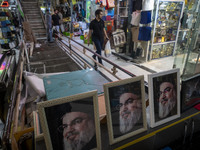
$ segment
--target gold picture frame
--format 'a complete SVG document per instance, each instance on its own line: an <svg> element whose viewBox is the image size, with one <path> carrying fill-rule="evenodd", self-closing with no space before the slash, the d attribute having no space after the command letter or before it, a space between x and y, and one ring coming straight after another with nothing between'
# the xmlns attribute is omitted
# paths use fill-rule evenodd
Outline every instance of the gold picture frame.
<svg viewBox="0 0 200 150"><path fill-rule="evenodd" d="M107 119L110 145L118 142L143 132L147 130L146 111L145 95L144 82L144 76L137 76L139 77L135 77L110 83L104 84L104 88L105 100L107 115ZM137 117L136 122L131 122L132 126L127 126L123 123L124 119L130 120L134 120L133 117ZM124 108L129 106L133 108L135 108L131 110L134 115L125 115L128 111Z"/></svg>
<svg viewBox="0 0 200 150"><path fill-rule="evenodd" d="M100 126L98 106L97 91L88 92L62 98L46 101L38 103L38 110L45 141L46 146L48 150L60 149L64 149L67 139L68 143L79 139L81 134L85 135L89 132L91 133L87 135L89 140L90 141L85 141L85 145L81 145L84 146L90 147L90 149L101 149ZM80 126L84 126L86 127L81 129L83 130L81 131L74 128L78 125ZM90 122L91 128L86 128L89 124ZM73 128L73 131L67 132ZM77 117L78 119L80 121L77 121ZM75 129L76 135L74 132ZM83 141L80 141L81 144ZM71 116L71 120L69 119ZM61 130L62 127L62 132Z"/></svg>

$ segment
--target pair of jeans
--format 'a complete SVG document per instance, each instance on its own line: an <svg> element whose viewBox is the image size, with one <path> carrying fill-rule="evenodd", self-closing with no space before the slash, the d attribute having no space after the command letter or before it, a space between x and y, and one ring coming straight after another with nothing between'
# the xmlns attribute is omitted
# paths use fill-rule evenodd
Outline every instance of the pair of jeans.
<svg viewBox="0 0 200 150"><path fill-rule="evenodd" d="M51 28L47 28L47 41L52 42L53 42L52 33L52 29Z"/></svg>
<svg viewBox="0 0 200 150"><path fill-rule="evenodd" d="M101 53L103 46L104 39L102 38L98 38L93 36L92 39L93 43L94 42L96 49L96 53L100 55L101 55ZM98 61L101 65L102 63L102 59L98 57ZM96 59L96 55L93 55L93 58Z"/></svg>

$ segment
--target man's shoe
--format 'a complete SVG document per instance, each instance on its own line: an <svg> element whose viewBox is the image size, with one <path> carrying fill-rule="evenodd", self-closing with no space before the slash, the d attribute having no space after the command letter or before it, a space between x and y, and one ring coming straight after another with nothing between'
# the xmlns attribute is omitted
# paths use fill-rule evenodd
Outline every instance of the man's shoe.
<svg viewBox="0 0 200 150"><path fill-rule="evenodd" d="M96 56L94 55L92 56L94 60L96 60Z"/></svg>

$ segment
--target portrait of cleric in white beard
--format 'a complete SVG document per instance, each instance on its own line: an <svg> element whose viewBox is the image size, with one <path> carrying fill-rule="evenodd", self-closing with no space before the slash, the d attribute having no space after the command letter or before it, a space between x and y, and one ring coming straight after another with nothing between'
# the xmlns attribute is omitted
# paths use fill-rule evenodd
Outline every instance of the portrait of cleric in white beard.
<svg viewBox="0 0 200 150"><path fill-rule="evenodd" d="M63 136L64 150L77 150L90 149L88 146L92 146L90 145L94 143L91 143L91 144L87 146L87 145L89 142L96 142L95 139L95 128L94 121L90 116L90 115L84 112L68 112L70 113L66 113L62 118L62 124L59 128L61 132L62 130Z"/></svg>
<svg viewBox="0 0 200 150"><path fill-rule="evenodd" d="M158 114L154 116L156 121L161 120L168 117L175 115L178 113L177 110L177 76L176 78L177 74L175 73L173 74L171 74L159 77L153 79L154 93L154 102L155 114Z"/></svg>
<svg viewBox="0 0 200 150"><path fill-rule="evenodd" d="M49 107L45 110L49 131L50 136L53 149L56 150L88 150L92 149L97 148L96 134L95 121L93 98L88 97L90 98L86 98L79 100L73 101L66 103Z"/></svg>
<svg viewBox="0 0 200 150"><path fill-rule="evenodd" d="M118 86L119 87L113 87L109 92L111 103L111 107L112 105L111 111L113 127L113 133L115 138L120 136L123 135L127 134L140 128L143 126L142 109L141 91L141 87L140 80L136 82L127 84Z"/></svg>

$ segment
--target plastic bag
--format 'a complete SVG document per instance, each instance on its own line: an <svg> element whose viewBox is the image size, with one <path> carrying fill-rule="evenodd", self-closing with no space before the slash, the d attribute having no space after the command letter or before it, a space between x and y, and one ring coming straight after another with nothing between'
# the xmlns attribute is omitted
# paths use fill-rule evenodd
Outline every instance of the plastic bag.
<svg viewBox="0 0 200 150"><path fill-rule="evenodd" d="M111 50L110 41L108 40L105 46L105 52L104 53L106 57L109 57L111 54Z"/></svg>

